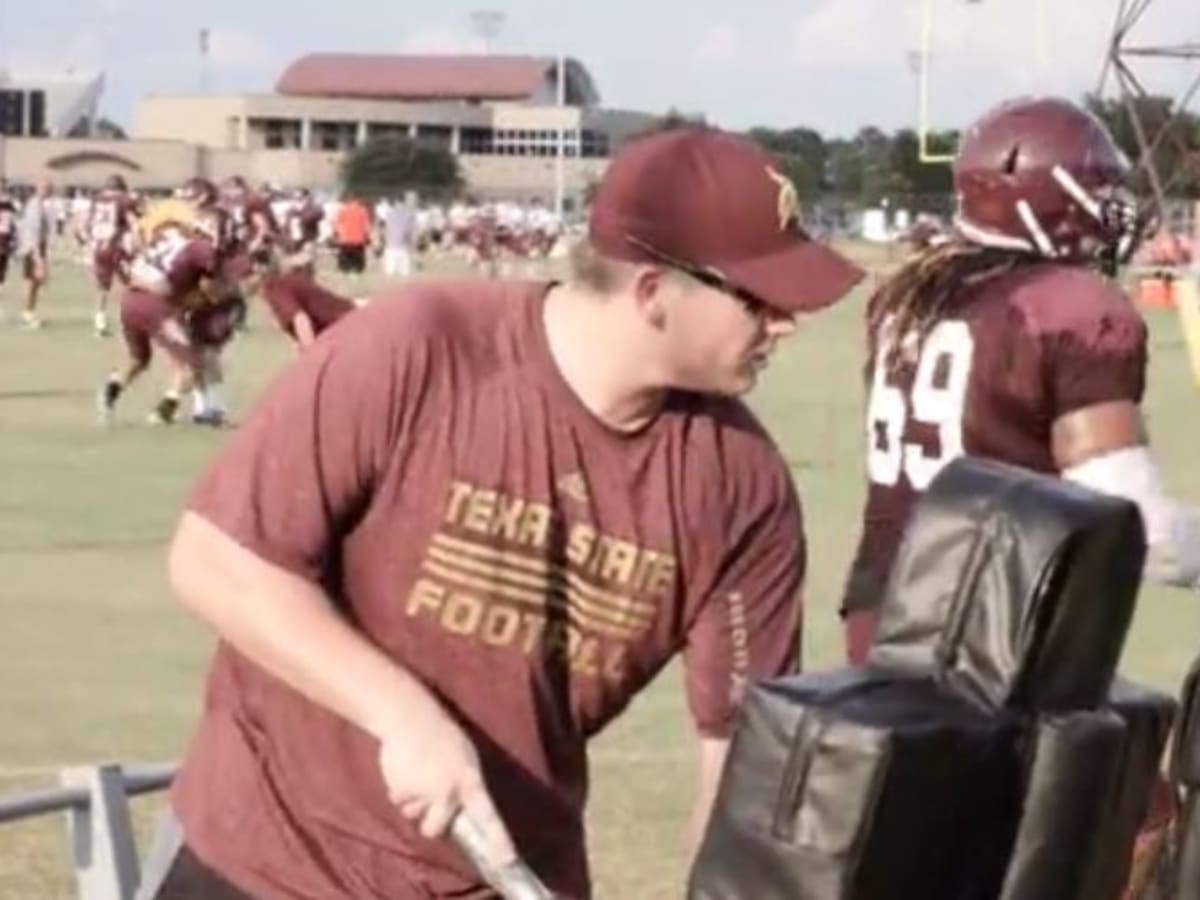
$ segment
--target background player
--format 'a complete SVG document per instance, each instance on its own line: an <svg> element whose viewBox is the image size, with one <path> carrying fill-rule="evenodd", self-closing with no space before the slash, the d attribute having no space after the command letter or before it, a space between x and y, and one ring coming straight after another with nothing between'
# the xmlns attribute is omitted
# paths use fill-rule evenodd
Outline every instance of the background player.
<svg viewBox="0 0 1200 900"><path fill-rule="evenodd" d="M1149 545L1147 576L1171 584L1194 585L1200 575L1200 541L1193 517L1170 498L1148 443L1140 411L1147 360L1147 329L1130 302L1099 270L1111 271L1134 251L1142 230L1122 189L1129 165L1101 123L1080 108L1059 99L1023 99L1004 104L984 116L966 133L953 171L960 204L952 237L913 258L873 296L868 309L869 393L866 428L869 488L859 546L848 577L843 606L848 657L856 664L865 660L889 569L916 499L946 462L962 453L985 456L1064 477L1137 502L1145 520Z"/></svg>

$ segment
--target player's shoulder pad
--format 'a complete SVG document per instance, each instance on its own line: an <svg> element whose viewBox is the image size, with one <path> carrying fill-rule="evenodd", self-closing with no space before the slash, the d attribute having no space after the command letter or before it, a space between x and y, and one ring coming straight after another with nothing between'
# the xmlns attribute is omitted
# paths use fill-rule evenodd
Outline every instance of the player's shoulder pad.
<svg viewBox="0 0 1200 900"><path fill-rule="evenodd" d="M1099 328L1122 326L1137 330L1143 326L1141 316L1119 286L1097 273L1084 267L1055 264L1046 264L1034 267L1024 273L1013 287L1012 302L1021 309L1034 332L1040 334L1055 334L1067 331L1087 332Z"/></svg>
<svg viewBox="0 0 1200 900"><path fill-rule="evenodd" d="M1012 288L1010 302L1020 310L1026 328L1033 339L1053 347L1089 348L1094 353L1124 357L1145 357L1147 338L1146 326L1140 314L1119 286L1097 273L1082 267L1048 264L1036 267L1022 274Z"/></svg>

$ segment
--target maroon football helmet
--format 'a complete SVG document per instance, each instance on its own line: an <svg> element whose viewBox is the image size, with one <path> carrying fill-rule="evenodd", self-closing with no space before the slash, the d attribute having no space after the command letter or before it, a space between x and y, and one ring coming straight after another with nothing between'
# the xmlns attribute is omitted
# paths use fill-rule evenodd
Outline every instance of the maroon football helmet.
<svg viewBox="0 0 1200 900"><path fill-rule="evenodd" d="M194 177L185 182L180 191L181 198L195 204L198 207L207 207L212 205L216 202L218 194L217 188L210 180L199 177Z"/></svg>
<svg viewBox="0 0 1200 900"><path fill-rule="evenodd" d="M1056 98L1022 98L999 105L973 124L964 135L954 166L954 182L958 200L956 227L965 238L981 245L1032 252L1048 258L1076 261L1124 261L1133 252L1141 232L1136 211L1124 187L1131 165L1100 120L1071 102Z"/></svg>
<svg viewBox="0 0 1200 900"><path fill-rule="evenodd" d="M105 181L105 188L114 191L127 191L128 187L126 182L122 175L115 173L108 176Z"/></svg>

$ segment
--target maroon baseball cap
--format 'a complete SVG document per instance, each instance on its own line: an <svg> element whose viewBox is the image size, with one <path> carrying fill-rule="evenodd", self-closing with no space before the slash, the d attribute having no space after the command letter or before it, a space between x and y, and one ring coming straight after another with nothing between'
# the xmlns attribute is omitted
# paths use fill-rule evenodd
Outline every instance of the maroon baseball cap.
<svg viewBox="0 0 1200 900"><path fill-rule="evenodd" d="M829 305L846 295L866 274L831 248L814 240L799 227L797 191L766 152L749 140L713 128L688 127L666 130L629 142L616 154L595 192L589 216L589 238L600 255L631 262L659 262L706 274L748 293L787 313L809 312Z"/></svg>

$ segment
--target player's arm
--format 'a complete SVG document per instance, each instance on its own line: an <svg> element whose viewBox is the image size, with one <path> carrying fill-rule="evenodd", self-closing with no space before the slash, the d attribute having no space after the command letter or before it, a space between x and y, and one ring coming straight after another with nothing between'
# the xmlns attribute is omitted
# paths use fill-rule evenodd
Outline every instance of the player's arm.
<svg viewBox="0 0 1200 900"><path fill-rule="evenodd" d="M699 590L706 599L697 617L689 626L684 649L685 678L689 705L698 735L699 775L687 837L689 850L697 850L710 815L746 686L753 681L791 674L799 669L801 626L800 590L805 570L805 542L799 501L785 464L773 453L758 452L744 458L728 480L727 521L721 523L721 544L727 548L725 556L706 578L708 583L684 585L686 590Z"/></svg>
<svg viewBox="0 0 1200 900"><path fill-rule="evenodd" d="M291 321L293 335L297 345L302 349L310 345L315 339L315 331L311 318L302 310L298 310L294 315Z"/></svg>
<svg viewBox="0 0 1200 900"><path fill-rule="evenodd" d="M1133 400L1118 400L1088 406L1059 417L1052 426L1052 445L1055 461L1063 477L1096 490L1125 497L1138 505L1146 532L1148 551L1145 574L1149 580L1179 586L1194 587L1200 584L1200 532L1194 512L1171 496L1157 460L1150 448L1139 406Z"/></svg>

